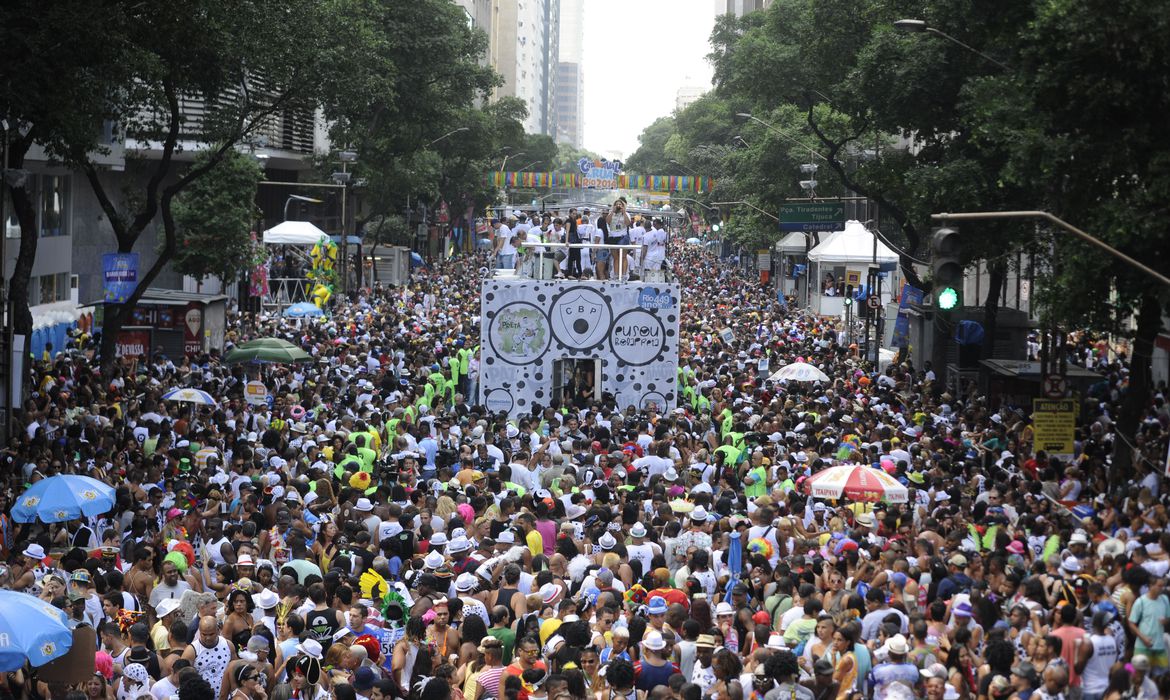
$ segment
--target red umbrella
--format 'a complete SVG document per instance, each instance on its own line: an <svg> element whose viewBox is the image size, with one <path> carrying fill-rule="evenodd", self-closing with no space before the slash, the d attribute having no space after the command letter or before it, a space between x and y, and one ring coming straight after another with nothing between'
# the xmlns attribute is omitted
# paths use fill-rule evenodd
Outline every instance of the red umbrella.
<svg viewBox="0 0 1170 700"><path fill-rule="evenodd" d="M834 499L847 498L854 501L873 502L904 503L908 501L908 489L882 470L863 465L843 465L828 468L809 477L803 484L805 492L815 498Z"/></svg>

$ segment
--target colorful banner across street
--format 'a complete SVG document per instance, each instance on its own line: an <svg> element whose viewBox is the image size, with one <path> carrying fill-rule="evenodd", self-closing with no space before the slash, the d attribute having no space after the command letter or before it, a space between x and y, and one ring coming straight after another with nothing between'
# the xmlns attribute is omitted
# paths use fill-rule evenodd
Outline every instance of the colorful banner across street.
<svg viewBox="0 0 1170 700"><path fill-rule="evenodd" d="M656 191L675 191L710 192L714 185L714 180L708 177L616 174L610 179L594 178L582 173L531 172L493 172L485 175L485 183L496 187L567 188L599 187L617 189L634 189Z"/></svg>

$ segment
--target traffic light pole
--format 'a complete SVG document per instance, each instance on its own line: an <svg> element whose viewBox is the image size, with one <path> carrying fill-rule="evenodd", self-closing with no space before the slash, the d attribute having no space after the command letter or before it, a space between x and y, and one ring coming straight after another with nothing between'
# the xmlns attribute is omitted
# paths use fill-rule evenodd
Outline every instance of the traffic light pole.
<svg viewBox="0 0 1170 700"><path fill-rule="evenodd" d="M952 222L1012 219L1043 219L1062 228L1088 243L1106 252L1129 265L1153 277L1165 285L1170 286L1170 278L1162 274L1095 237L1046 211L1032 210L1026 211L970 212L931 214L932 220L942 222Z"/></svg>

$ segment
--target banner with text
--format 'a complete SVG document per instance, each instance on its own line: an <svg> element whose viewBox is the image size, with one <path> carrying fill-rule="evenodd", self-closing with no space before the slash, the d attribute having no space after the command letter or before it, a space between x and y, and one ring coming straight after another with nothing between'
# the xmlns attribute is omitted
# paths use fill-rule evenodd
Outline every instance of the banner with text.
<svg viewBox="0 0 1170 700"><path fill-rule="evenodd" d="M493 172L485 175L485 184L496 187L558 188L632 189L664 192L671 191L708 192L712 190L715 184L713 179L708 177L651 175L630 175L605 172L605 177L594 177L590 174L582 173L526 172Z"/></svg>
<svg viewBox="0 0 1170 700"><path fill-rule="evenodd" d="M133 292L137 284L139 253L108 253L103 255L103 279L104 301L121 303L126 301Z"/></svg>

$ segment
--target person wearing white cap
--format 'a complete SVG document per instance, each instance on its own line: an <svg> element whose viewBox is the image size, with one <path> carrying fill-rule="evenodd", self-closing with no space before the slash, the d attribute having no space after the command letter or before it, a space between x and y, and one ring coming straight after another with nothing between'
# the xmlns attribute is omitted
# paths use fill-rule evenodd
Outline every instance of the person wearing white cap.
<svg viewBox="0 0 1170 700"><path fill-rule="evenodd" d="M155 607L155 613L157 621L150 631L150 636L156 650L170 648L169 640L171 623L175 621L174 614L179 610L180 600L173 598L166 598L159 601Z"/></svg>
<svg viewBox="0 0 1170 700"><path fill-rule="evenodd" d="M355 512L354 517L360 519L363 526L369 533L371 538L375 538L377 534L382 521L380 517L373 513L373 505L369 498L363 496L358 499L352 509Z"/></svg>
<svg viewBox="0 0 1170 700"><path fill-rule="evenodd" d="M484 622L486 627L491 627L491 620L486 606L474 596L480 583L472 572L463 572L456 577L454 585L458 597L463 603L463 610L464 620L469 615L478 615Z"/></svg>
<svg viewBox="0 0 1170 700"><path fill-rule="evenodd" d="M687 529L679 535L676 550L684 553L693 548L701 550L710 550L712 546L712 538L708 531L708 514L704 506L700 505L694 508L689 515Z"/></svg>
<svg viewBox="0 0 1170 700"><path fill-rule="evenodd" d="M652 562L655 556L661 555L663 549L656 543L646 541L647 529L643 523L637 521L630 530L631 543L627 545L627 551L628 561L640 561L642 574L648 573L651 569Z"/></svg>
<svg viewBox="0 0 1170 700"><path fill-rule="evenodd" d="M885 700L889 698L912 696L919 682L919 670L914 664L906 661L910 650L908 642L902 634L896 634L886 640L884 647L886 661L875 666L870 673L872 679L873 695L874 700Z"/></svg>
<svg viewBox="0 0 1170 700"><path fill-rule="evenodd" d="M662 633L655 629L649 629L645 634L641 643L641 657L636 687L648 691L658 686L666 686L672 674L677 673L677 668L669 660L668 644Z"/></svg>

